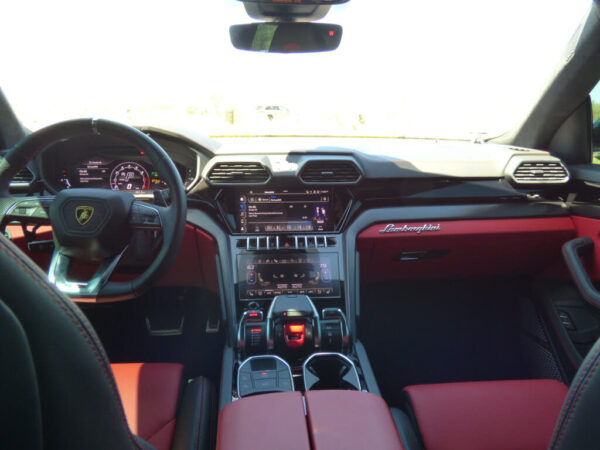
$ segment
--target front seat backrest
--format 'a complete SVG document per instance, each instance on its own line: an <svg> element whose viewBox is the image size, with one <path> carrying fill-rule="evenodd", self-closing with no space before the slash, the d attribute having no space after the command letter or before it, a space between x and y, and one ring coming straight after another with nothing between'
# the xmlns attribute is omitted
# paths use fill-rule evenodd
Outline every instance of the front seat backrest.
<svg viewBox="0 0 600 450"><path fill-rule="evenodd" d="M88 450L103 449L119 450L123 449L142 448L142 444L129 430L107 356L94 330L77 306L47 282L45 274L4 236L0 236L0 298L17 319L26 334L35 370L41 408L43 449L84 449Z"/></svg>
<svg viewBox="0 0 600 450"><path fill-rule="evenodd" d="M600 426L598 426L598 416L600 412L600 340L598 340L591 349L578 370L571 385L566 399L562 407L550 444L550 449L577 449L598 448L600 441Z"/></svg>

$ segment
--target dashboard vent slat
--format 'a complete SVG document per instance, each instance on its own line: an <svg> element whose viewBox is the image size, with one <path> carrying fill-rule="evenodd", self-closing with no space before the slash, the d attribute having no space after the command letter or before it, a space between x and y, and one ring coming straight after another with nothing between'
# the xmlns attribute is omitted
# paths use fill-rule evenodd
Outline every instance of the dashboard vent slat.
<svg viewBox="0 0 600 450"><path fill-rule="evenodd" d="M349 161L323 160L308 161L302 168L299 176L303 182L308 183L355 183L360 179L361 174L355 164Z"/></svg>
<svg viewBox="0 0 600 450"><path fill-rule="evenodd" d="M269 171L260 163L246 162L221 162L214 165L210 170L207 177L210 182L214 184L245 183L264 183L268 181L270 177Z"/></svg>
<svg viewBox="0 0 600 450"><path fill-rule="evenodd" d="M533 161L531 162L522 162L513 173L514 181L527 183L542 182L564 182L569 179L569 175L563 164L559 162L543 161L538 162Z"/></svg>

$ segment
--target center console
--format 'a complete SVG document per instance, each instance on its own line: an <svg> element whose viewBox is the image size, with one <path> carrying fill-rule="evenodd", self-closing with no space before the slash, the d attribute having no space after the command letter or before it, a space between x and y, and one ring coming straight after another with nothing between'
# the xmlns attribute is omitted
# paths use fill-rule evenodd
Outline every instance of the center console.
<svg viewBox="0 0 600 450"><path fill-rule="evenodd" d="M232 189L223 194L220 200L223 216L231 229L230 240L231 259L234 266L233 280L235 285L236 339L235 345L236 359L232 389L232 399L260 393L286 390L287 376L282 375L286 369L291 373L292 382L289 390L307 390L327 386L336 388L362 390L364 386L360 364L353 351L346 311L343 238L339 232L353 200L345 189L303 186L295 189L275 186L268 187ZM269 367L264 370L255 369L259 361ZM307 379L311 380L308 389L305 384Z"/></svg>
<svg viewBox="0 0 600 450"><path fill-rule="evenodd" d="M332 448L331 435L322 430L332 430L343 435L343 439L335 439L342 448L365 448L367 443L375 448L401 448L389 410L380 396L363 344L352 339L354 318L347 315L354 310L345 292L353 281L345 274L347 259L342 231L345 218L352 205L350 195L344 189L302 186L295 189L269 186L269 188L235 188L222 193L220 200L222 216L229 228L229 252L232 284L226 285L235 300L226 304L227 311L235 312L235 334L233 346L226 346L223 362L218 449L246 448L251 441L253 448ZM377 419L372 423L364 418L365 407Z"/></svg>

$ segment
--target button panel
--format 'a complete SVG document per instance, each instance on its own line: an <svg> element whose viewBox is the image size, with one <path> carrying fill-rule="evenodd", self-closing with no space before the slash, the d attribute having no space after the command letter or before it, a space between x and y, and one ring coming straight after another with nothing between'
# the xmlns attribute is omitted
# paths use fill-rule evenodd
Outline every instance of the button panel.
<svg viewBox="0 0 600 450"><path fill-rule="evenodd" d="M250 357L243 362L238 370L237 385L237 393L240 398L257 393L261 393L285 391L293 391L293 381L291 369L287 363L279 357L271 355Z"/></svg>

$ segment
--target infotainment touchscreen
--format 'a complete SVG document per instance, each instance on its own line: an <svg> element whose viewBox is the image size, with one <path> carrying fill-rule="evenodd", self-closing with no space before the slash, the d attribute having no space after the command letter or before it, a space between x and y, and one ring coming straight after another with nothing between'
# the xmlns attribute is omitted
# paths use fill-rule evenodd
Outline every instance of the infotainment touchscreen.
<svg viewBox="0 0 600 450"><path fill-rule="evenodd" d="M298 190L275 189L271 190L248 190L239 192L237 219L238 231L242 233L289 232L315 232L332 231L334 227L334 220L331 214L331 191L327 189L308 189Z"/></svg>
<svg viewBox="0 0 600 450"><path fill-rule="evenodd" d="M277 295L290 294L305 294L311 297L340 297L340 285L337 258L337 253L320 253L318 254L292 254L270 255L238 255L238 274L239 296L241 300L247 300L265 298L271 298Z"/></svg>

